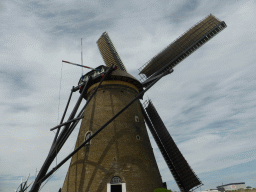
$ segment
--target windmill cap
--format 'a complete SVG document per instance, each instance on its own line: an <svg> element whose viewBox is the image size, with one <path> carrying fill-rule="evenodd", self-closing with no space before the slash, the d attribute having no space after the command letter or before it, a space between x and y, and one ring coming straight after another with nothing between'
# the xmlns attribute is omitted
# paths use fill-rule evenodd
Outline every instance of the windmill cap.
<svg viewBox="0 0 256 192"><path fill-rule="evenodd" d="M110 79L113 80L118 80L127 82L132 84L138 88L139 92L143 91L143 87L141 83L134 77L130 74L122 70L116 69L118 70L114 70L110 75ZM109 81L109 78L108 79Z"/></svg>
<svg viewBox="0 0 256 192"><path fill-rule="evenodd" d="M136 92L140 93L139 92L143 91L143 87L141 83L134 77L128 73L124 71L117 69L116 69L103 81L101 85L103 86L110 85L119 84L125 86L126 86L133 88ZM93 82L86 92L88 93L92 91L93 89L97 87L100 81L101 80L97 78L97 80ZM143 94L140 98L141 99L143 98Z"/></svg>

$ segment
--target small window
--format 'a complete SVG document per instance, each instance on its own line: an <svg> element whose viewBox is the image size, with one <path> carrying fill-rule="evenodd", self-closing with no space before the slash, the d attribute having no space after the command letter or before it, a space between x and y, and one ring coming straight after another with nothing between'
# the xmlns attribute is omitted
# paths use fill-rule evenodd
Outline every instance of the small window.
<svg viewBox="0 0 256 192"><path fill-rule="evenodd" d="M139 118L136 114L135 117L135 122L139 122Z"/></svg>
<svg viewBox="0 0 256 192"><path fill-rule="evenodd" d="M97 71L93 71L92 76L93 77L95 77L97 75Z"/></svg>
<svg viewBox="0 0 256 192"><path fill-rule="evenodd" d="M136 137L137 140L140 140L140 136L138 134Z"/></svg>
<svg viewBox="0 0 256 192"><path fill-rule="evenodd" d="M109 183L113 184L122 183L121 178L117 176L114 176L111 180L111 182Z"/></svg>
<svg viewBox="0 0 256 192"><path fill-rule="evenodd" d="M83 79L84 82L88 81L88 76L85 76Z"/></svg>
<svg viewBox="0 0 256 192"><path fill-rule="evenodd" d="M91 132L88 132L85 137L85 141L86 140L91 137ZM86 145L90 145L91 144L91 140L85 144Z"/></svg>
<svg viewBox="0 0 256 192"><path fill-rule="evenodd" d="M100 71L95 71L95 76L99 75L100 73Z"/></svg>

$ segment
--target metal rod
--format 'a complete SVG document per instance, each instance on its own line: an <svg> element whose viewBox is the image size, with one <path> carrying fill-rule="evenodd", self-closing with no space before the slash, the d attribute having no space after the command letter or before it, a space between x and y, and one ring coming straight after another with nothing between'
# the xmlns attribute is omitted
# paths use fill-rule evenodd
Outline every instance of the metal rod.
<svg viewBox="0 0 256 192"><path fill-rule="evenodd" d="M83 66L83 50L82 41L82 37L81 39L81 65ZM82 77L83 75L83 68L82 69Z"/></svg>
<svg viewBox="0 0 256 192"><path fill-rule="evenodd" d="M61 61L63 62L74 65L86 68L94 70L96 70L100 71L101 70L90 67L78 64L70 62L63 60Z"/></svg>
<svg viewBox="0 0 256 192"><path fill-rule="evenodd" d="M60 124L62 124L65 117L66 113L67 110L73 93L74 85L71 90L71 91L68 101L66 105L66 107L61 120ZM51 150L54 144L55 143L59 133L60 129L58 129L55 135L55 137L53 141L52 145L50 149Z"/></svg>
<svg viewBox="0 0 256 192"><path fill-rule="evenodd" d="M153 82L144 90L137 95L134 99L115 115L100 128L89 138L83 142L80 146L71 153L56 166L48 173L39 181L37 182L42 183L44 181L51 175L60 167L68 160L77 152L88 142L94 137L101 131L117 117L125 110L131 105L138 99L150 88L160 79L165 75L167 74L165 73L171 73L169 72L174 70L172 69L170 69L163 73L162 76L161 76Z"/></svg>
<svg viewBox="0 0 256 192"><path fill-rule="evenodd" d="M60 128L60 127L69 123L72 123L73 122L81 119L85 117L83 116L81 117L79 117L74 119L61 124L50 129L50 131L52 131L58 128Z"/></svg>
<svg viewBox="0 0 256 192"><path fill-rule="evenodd" d="M71 98L74 91L73 92L74 88L74 85L71 90L71 93L68 101L63 115L61 120L60 124L64 122L63 121L65 117L67 111Z"/></svg>

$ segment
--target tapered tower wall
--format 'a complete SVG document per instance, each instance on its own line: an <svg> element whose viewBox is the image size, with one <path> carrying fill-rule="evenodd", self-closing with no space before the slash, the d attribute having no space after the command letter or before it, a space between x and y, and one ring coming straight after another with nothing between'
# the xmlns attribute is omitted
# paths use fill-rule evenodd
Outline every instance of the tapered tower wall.
<svg viewBox="0 0 256 192"><path fill-rule="evenodd" d="M143 118L138 99L126 110L104 129L95 137L91 140L91 144L84 147L72 157L71 163L62 188L62 192L107 192L107 185L114 176L120 176L122 183L126 183L126 192L153 192L155 188L162 188L162 180L153 152ZM118 81L108 81L103 83L87 107L84 112L84 118L82 121L76 144L77 147L84 142L85 136L90 130L93 133L130 102L138 93L138 89L133 85L126 82ZM94 85L88 89L88 96L92 93Z"/></svg>

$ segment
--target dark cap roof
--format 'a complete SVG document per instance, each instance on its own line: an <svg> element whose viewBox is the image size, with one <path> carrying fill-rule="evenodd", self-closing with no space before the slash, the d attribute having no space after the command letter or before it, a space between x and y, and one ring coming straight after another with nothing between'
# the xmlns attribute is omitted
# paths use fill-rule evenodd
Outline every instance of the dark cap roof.
<svg viewBox="0 0 256 192"><path fill-rule="evenodd" d="M110 78L107 79L119 80L128 82L134 85L138 88L139 92L143 91L143 89L142 84L138 81L140 80L138 80L130 74L124 71L117 69L115 70L110 74Z"/></svg>

